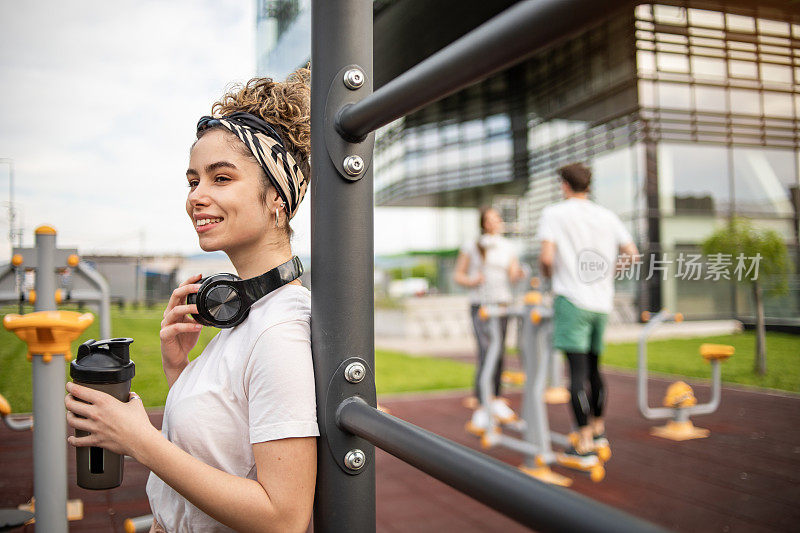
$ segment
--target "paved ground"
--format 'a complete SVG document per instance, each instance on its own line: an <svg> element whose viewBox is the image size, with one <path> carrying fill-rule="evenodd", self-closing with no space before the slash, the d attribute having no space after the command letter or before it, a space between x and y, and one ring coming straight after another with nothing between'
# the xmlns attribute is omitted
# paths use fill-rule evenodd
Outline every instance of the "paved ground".
<svg viewBox="0 0 800 533"><path fill-rule="evenodd" d="M633 375L609 373L609 431L614 455L607 465L607 479L596 485L583 474L557 469L575 480L572 490L678 531L797 531L800 514L800 397L730 389L723 390L722 407L717 413L696 419L696 425L713 430L710 438L679 443L648 436L651 423L641 418L635 408ZM377 457L377 498L378 530L388 532L434 532L525 531L515 523L380 451ZM85 519L70 524L73 532L121 532L124 518L149 513L144 490L147 472L138 462L127 461L124 485L109 491L85 491L74 486L74 453L70 453L70 498L81 498L85 506ZM393 414L478 450L478 441L462 430L470 412L462 406L463 392L382 398L380 403L390 409ZM0 507L16 506L27 501L32 493L31 432L17 433L0 426ZM565 405L550 406L551 426L563 431L569 428L568 414ZM523 457L514 452L495 449L487 453L516 467ZM668 383L654 379L651 389L651 404L656 404ZM700 402L708 396L708 387L695 383ZM518 406L520 393L511 393L512 405ZM160 424L160 412L151 414L154 424Z"/></svg>

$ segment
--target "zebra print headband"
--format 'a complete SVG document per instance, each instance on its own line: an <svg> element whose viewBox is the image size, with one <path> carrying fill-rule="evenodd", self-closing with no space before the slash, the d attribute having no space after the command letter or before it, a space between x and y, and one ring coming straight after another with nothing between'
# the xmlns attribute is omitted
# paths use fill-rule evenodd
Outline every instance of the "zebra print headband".
<svg viewBox="0 0 800 533"><path fill-rule="evenodd" d="M218 118L204 115L197 123L197 133L212 127L221 125L233 133L247 146L266 174L270 182L278 192L285 205L289 218L295 215L308 186L308 178L306 178L293 157L286 149L282 139L275 129L262 119L252 114L241 112L237 112Z"/></svg>

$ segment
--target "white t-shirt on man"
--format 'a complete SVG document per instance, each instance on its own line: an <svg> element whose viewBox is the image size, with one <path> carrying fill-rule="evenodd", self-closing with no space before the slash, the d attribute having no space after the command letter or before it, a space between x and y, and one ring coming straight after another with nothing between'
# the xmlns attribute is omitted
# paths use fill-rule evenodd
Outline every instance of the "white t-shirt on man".
<svg viewBox="0 0 800 533"><path fill-rule="evenodd" d="M537 240L554 242L556 248L552 274L552 288L554 293L565 297L578 307L589 311L608 313L613 309L614 277L619 247L631 243L633 239L615 213L587 199L571 198L545 208L540 219Z"/></svg>
<svg viewBox="0 0 800 533"><path fill-rule="evenodd" d="M461 252L467 254L469 258L468 276L475 277L478 273L482 273L485 281L480 285L470 288L470 302L477 305L484 304L490 304L511 303L513 298L509 276L509 266L517 255L511 242L501 235L484 234L476 241L469 241L462 246ZM480 254L478 243L485 249L485 257Z"/></svg>
<svg viewBox="0 0 800 533"><path fill-rule="evenodd" d="M315 386L310 343L310 292L302 286L286 285L263 297L252 306L248 318L236 327L220 331L197 358L190 362L170 389L164 411L162 434L173 443L204 463L237 476L256 480L256 466L251 444L286 438L319 436L316 418ZM233 531L202 512L151 472L147 485L147 492L154 517L169 532L210 532Z"/></svg>

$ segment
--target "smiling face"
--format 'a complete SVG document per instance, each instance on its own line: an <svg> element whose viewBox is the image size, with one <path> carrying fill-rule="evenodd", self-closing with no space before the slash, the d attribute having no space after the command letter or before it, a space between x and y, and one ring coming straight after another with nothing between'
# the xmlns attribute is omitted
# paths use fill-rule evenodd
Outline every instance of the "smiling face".
<svg viewBox="0 0 800 533"><path fill-rule="evenodd" d="M186 203L186 209L198 235L200 247L205 251L223 250L230 256L260 246L275 235L270 235L271 223L269 194L265 204L261 177L263 170L254 160L242 154L237 148L238 139L228 132L217 129L208 132L199 139L192 149L187 177L189 192Z"/></svg>

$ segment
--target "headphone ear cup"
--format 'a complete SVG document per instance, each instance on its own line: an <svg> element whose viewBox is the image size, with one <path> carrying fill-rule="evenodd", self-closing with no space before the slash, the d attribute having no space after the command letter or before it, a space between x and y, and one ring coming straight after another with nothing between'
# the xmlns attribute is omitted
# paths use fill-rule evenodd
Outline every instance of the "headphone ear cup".
<svg viewBox="0 0 800 533"><path fill-rule="evenodd" d="M231 328L238 325L242 322L248 317L250 309L249 307L246 307L243 312L240 313L238 318L233 319L227 323L229 325L221 326L216 326L219 327Z"/></svg>
<svg viewBox="0 0 800 533"><path fill-rule="evenodd" d="M201 286L196 294L187 295L187 303L196 303L198 310L198 314L192 314L193 318L200 324L219 328L230 328L240 323L247 315L248 309L242 309L244 302L238 286L241 278L232 274L216 274L201 281Z"/></svg>
<svg viewBox="0 0 800 533"><path fill-rule="evenodd" d="M192 318L198 323L205 326L213 326L215 325L206 320L198 313L191 313ZM187 305L197 304L199 291L198 293L191 293L187 295ZM205 280L201 280L201 284L202 282Z"/></svg>

